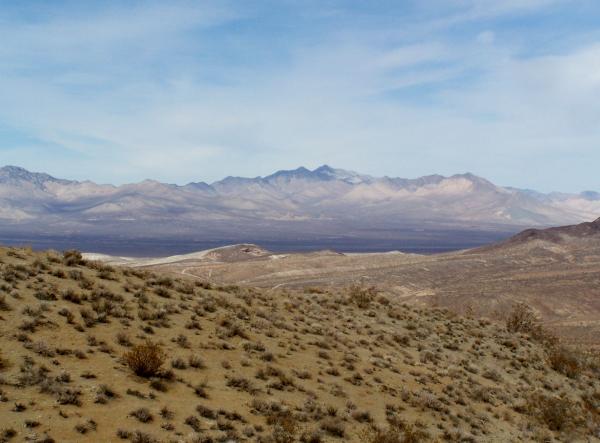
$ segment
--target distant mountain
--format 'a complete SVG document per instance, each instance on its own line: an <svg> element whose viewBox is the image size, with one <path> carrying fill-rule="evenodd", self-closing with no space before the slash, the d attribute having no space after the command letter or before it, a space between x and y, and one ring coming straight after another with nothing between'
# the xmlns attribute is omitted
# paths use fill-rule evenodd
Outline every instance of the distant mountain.
<svg viewBox="0 0 600 443"><path fill-rule="evenodd" d="M237 241L255 241L265 238L365 237L381 239L420 236L419 232L430 230L459 230L467 232L516 232L524 228L578 223L600 217L600 194L590 191L579 194L548 194L497 186L485 179L469 173L450 176L433 175L414 179L386 177L374 177L324 165L313 170L303 168L279 171L265 177L229 177L211 184L200 182L179 186L150 180L118 186L58 179L43 173L33 173L15 166L0 167L0 229L6 237L14 234L112 236L123 238L159 238L229 239Z"/></svg>

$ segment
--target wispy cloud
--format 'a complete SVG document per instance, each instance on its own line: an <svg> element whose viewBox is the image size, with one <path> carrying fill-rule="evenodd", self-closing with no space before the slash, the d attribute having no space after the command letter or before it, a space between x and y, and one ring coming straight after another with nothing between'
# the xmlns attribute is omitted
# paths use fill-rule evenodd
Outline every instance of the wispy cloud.
<svg viewBox="0 0 600 443"><path fill-rule="evenodd" d="M471 170L501 183L545 189L600 188L589 165L600 161L599 98L600 47L592 26L560 30L581 36L567 47L563 44L533 52L526 24L535 19L552 21L556 14L599 13L585 1L581 3L581 11L558 0L470 1L452 2L435 0L396 7L348 7L345 2L295 4L291 3L157 2L110 5L104 8L37 8L8 10L0 14L0 128L0 155L3 163L15 163L69 177L121 182L150 177L172 182L217 179L226 174L261 175L278 168L329 163L374 174L414 176L433 172L448 173ZM578 170L577 174L564 173L565 165ZM543 31L552 36L550 24Z"/></svg>

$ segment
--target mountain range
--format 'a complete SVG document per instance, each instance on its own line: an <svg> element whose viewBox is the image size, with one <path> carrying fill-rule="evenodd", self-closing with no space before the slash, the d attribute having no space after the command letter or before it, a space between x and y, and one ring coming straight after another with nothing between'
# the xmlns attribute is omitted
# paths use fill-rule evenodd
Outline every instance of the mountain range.
<svg viewBox="0 0 600 443"><path fill-rule="evenodd" d="M4 234L2 240L14 236L92 236L126 239L178 238L195 240L259 241L263 239L277 241L329 238L365 238L383 242L392 239L426 238L433 241L458 231L471 240L468 246L487 241L481 235L503 236L526 228L570 224L596 219L600 214L600 194L592 191L575 194L557 193L545 194L534 191L498 186L485 179L469 173L450 176L433 175L412 179L370 176L324 165L313 170L303 168L279 171L265 177L229 177L213 183L195 182L180 186L151 180L118 186L59 179L44 173L34 173L13 165L0 168L0 228Z"/></svg>

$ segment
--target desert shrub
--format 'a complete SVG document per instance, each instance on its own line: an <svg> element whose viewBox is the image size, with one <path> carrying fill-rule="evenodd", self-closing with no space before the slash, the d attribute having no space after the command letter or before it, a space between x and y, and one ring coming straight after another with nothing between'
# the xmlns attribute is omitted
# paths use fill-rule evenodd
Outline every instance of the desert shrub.
<svg viewBox="0 0 600 443"><path fill-rule="evenodd" d="M42 290L40 289L34 293L34 295L38 300L43 301L53 301L57 300L57 297L52 291L48 290Z"/></svg>
<svg viewBox="0 0 600 443"><path fill-rule="evenodd" d="M73 269L68 272L68 274L69 278L76 281L80 281L84 280L84 276L81 270Z"/></svg>
<svg viewBox="0 0 600 443"><path fill-rule="evenodd" d="M5 295L0 295L0 311L9 311L12 309L6 300L6 299Z"/></svg>
<svg viewBox="0 0 600 443"><path fill-rule="evenodd" d="M248 339L247 335L241 324L230 317L225 317L219 320L219 326L221 327L218 331L218 336L223 339L227 338L231 338L237 336L244 339Z"/></svg>
<svg viewBox="0 0 600 443"><path fill-rule="evenodd" d="M176 369L183 369L181 370L187 369L188 366L185 360L181 358L176 358L172 360L171 361L171 366Z"/></svg>
<svg viewBox="0 0 600 443"><path fill-rule="evenodd" d="M530 334L529 335L534 339L548 346L555 346L558 342L557 337L542 327L542 326L532 309L524 303L516 303L506 318L506 327L509 332Z"/></svg>
<svg viewBox="0 0 600 443"><path fill-rule="evenodd" d="M148 434L144 433L140 431L136 431L131 434L129 438L130 438L131 443L157 443L160 441Z"/></svg>
<svg viewBox="0 0 600 443"><path fill-rule="evenodd" d="M276 443L292 443L296 441L296 435L299 430L298 420L288 411L267 416L267 423L273 427L271 438Z"/></svg>
<svg viewBox="0 0 600 443"><path fill-rule="evenodd" d="M410 423L407 423L398 419L390 420L390 425L385 429L383 429L372 426L362 433L361 440L367 443L417 443L429 441L429 433L425 430Z"/></svg>
<svg viewBox="0 0 600 443"><path fill-rule="evenodd" d="M185 424L189 426L196 432L200 432L202 429L201 423L199 419L197 417L193 416L188 416L184 422Z"/></svg>
<svg viewBox="0 0 600 443"><path fill-rule="evenodd" d="M150 377L159 375L163 364L165 362L166 356L160 345L147 340L146 343L134 346L131 350L124 355L124 361L136 375L144 377Z"/></svg>
<svg viewBox="0 0 600 443"><path fill-rule="evenodd" d="M160 276L150 282L153 285L157 286L161 286L169 288L171 288L174 286L174 282L172 278L168 276Z"/></svg>
<svg viewBox="0 0 600 443"><path fill-rule="evenodd" d="M354 285L350 287L349 294L350 301L362 309L368 308L377 295L377 291L375 287L365 287L358 285Z"/></svg>
<svg viewBox="0 0 600 443"><path fill-rule="evenodd" d="M7 442L11 439L17 435L17 431L16 431L12 428L4 428L0 433L0 442Z"/></svg>
<svg viewBox="0 0 600 443"><path fill-rule="evenodd" d="M3 371L7 369L10 365L9 361L3 358L2 355L1 350L0 353L0 371Z"/></svg>
<svg viewBox="0 0 600 443"><path fill-rule="evenodd" d="M565 375L570 378L575 378L579 376L584 367L584 356L576 350L568 348L564 346L555 346L550 349L548 353L548 360L551 367L555 370Z"/></svg>
<svg viewBox="0 0 600 443"><path fill-rule="evenodd" d="M189 357L188 362L189 366L196 369L204 369L206 366L203 359L201 357L193 355Z"/></svg>
<svg viewBox="0 0 600 443"><path fill-rule="evenodd" d="M581 424L582 419L578 405L565 397L561 397L549 396L538 393L529 396L524 408L524 412L534 417L553 431L563 431L576 428Z"/></svg>
<svg viewBox="0 0 600 443"><path fill-rule="evenodd" d="M368 423L372 422L373 420L369 411L356 411L352 412L351 417L355 420L359 422L363 422Z"/></svg>
<svg viewBox="0 0 600 443"><path fill-rule="evenodd" d="M206 380L201 383L197 384L194 388L194 391L197 396L201 398L207 399L209 397L207 392L206 389L208 385Z"/></svg>
<svg viewBox="0 0 600 443"><path fill-rule="evenodd" d="M35 428L39 426L40 426L41 423L35 420L26 419L24 423L26 428Z"/></svg>
<svg viewBox="0 0 600 443"><path fill-rule="evenodd" d="M56 269L50 274L53 276L61 279L65 279L66 277L66 275L63 269Z"/></svg>
<svg viewBox="0 0 600 443"><path fill-rule="evenodd" d="M169 290L163 287L156 287L154 290L155 294L163 298L171 298L171 294Z"/></svg>
<svg viewBox="0 0 600 443"><path fill-rule="evenodd" d="M226 385L240 391L244 391L252 394L258 391L254 386L250 380L244 377L228 377L226 383Z"/></svg>
<svg viewBox="0 0 600 443"><path fill-rule="evenodd" d="M196 410L200 416L208 419L212 420L216 419L217 415L213 410L207 407L202 405L197 405Z"/></svg>
<svg viewBox="0 0 600 443"><path fill-rule="evenodd" d="M323 431L332 436L342 438L345 436L345 427L343 422L339 418L331 417L327 417L321 422L320 427Z"/></svg>
<svg viewBox="0 0 600 443"><path fill-rule="evenodd" d="M143 423L147 423L152 421L153 417L149 410L146 408L142 407L135 410L130 413L130 415L134 417L138 420Z"/></svg>
<svg viewBox="0 0 600 443"><path fill-rule="evenodd" d="M44 379L40 381L40 392L55 396L59 405L72 405L81 406L81 401L79 397L82 395L80 390L67 388L58 380L53 380L44 376Z"/></svg>
<svg viewBox="0 0 600 443"><path fill-rule="evenodd" d="M112 267L107 265L99 265L97 269L97 277L101 279L108 280L114 280L116 279L113 274L116 270Z"/></svg>
<svg viewBox="0 0 600 443"><path fill-rule="evenodd" d="M140 399L146 399L147 397L147 396L138 390L134 390L134 389L129 388L126 390L126 394L129 395L133 396Z"/></svg>
<svg viewBox="0 0 600 443"><path fill-rule="evenodd" d="M69 289L64 290L61 295L61 299L77 304L81 304L81 299L80 295L75 292L74 290L69 288Z"/></svg>
<svg viewBox="0 0 600 443"><path fill-rule="evenodd" d="M108 400L117 398L118 395L112 388L105 384L103 384L98 387L96 394L95 403L104 404L108 402Z"/></svg>
<svg viewBox="0 0 600 443"><path fill-rule="evenodd" d="M63 252L63 263L68 266L73 266L80 265L85 263L82 256L81 252L77 250L71 249L72 250L67 250Z"/></svg>
<svg viewBox="0 0 600 443"><path fill-rule="evenodd" d="M117 437L121 438L119 439L125 439L123 440L129 439L132 434L132 433L126 430L122 429L118 429L116 433Z"/></svg>
<svg viewBox="0 0 600 443"><path fill-rule="evenodd" d="M125 347L129 347L132 346L131 340L130 340L128 335L127 334L123 332L119 332L118 334L117 332L116 340L118 344Z"/></svg>
<svg viewBox="0 0 600 443"><path fill-rule="evenodd" d="M32 351L40 355L41 356L50 358L54 357L56 353L55 348L54 348L50 346L44 341L38 341L34 343L33 342L32 348L31 346Z"/></svg>
<svg viewBox="0 0 600 443"><path fill-rule="evenodd" d="M74 314L66 308L62 308L58 313L60 315L66 318L67 322L71 324L73 323L74 319Z"/></svg>
<svg viewBox="0 0 600 443"><path fill-rule="evenodd" d="M165 419L168 420L172 419L174 416L174 412L170 410L167 406L164 406L160 411L160 416Z"/></svg>
<svg viewBox="0 0 600 443"><path fill-rule="evenodd" d="M88 428L85 424L78 424L76 425L75 425L74 429L81 434L85 434L87 433L89 429Z"/></svg>
<svg viewBox="0 0 600 443"><path fill-rule="evenodd" d="M179 334L173 341L183 348L188 348L191 346L188 338L183 334Z"/></svg>
<svg viewBox="0 0 600 443"><path fill-rule="evenodd" d="M539 327L538 319L530 307L523 303L516 303L506 318L506 327L509 332L515 332L530 333Z"/></svg>
<svg viewBox="0 0 600 443"><path fill-rule="evenodd" d="M22 412L26 410L27 410L27 406L25 404L18 402L16 402L11 410L14 412Z"/></svg>
<svg viewBox="0 0 600 443"><path fill-rule="evenodd" d="M80 311L80 315L86 327L90 328L94 326L98 321L98 317L91 310L87 308L81 308Z"/></svg>
<svg viewBox="0 0 600 443"><path fill-rule="evenodd" d="M166 392L168 391L168 387L166 383L165 382L161 380L156 379L151 381L150 386L151 388L156 390L160 392Z"/></svg>

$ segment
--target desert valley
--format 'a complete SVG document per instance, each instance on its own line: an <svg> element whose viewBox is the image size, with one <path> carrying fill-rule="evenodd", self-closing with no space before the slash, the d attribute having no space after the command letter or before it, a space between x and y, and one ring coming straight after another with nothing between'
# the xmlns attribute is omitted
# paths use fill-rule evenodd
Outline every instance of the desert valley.
<svg viewBox="0 0 600 443"><path fill-rule="evenodd" d="M570 337L574 343L600 345L600 219L593 222L558 228L525 231L499 243L473 249L433 255L406 254L399 251L383 253L340 253L332 251L317 251L310 253L272 253L254 245L239 245L193 254L155 259L128 259L106 256L91 257L114 263L166 272L176 276L189 276L219 284L236 284L267 289L280 288L297 288L327 290L358 284L375 287L381 292L395 299L418 305L443 306L463 314L468 312L492 318L502 318L516 302L524 302L533 308L545 322L566 338Z"/></svg>
<svg viewBox="0 0 600 443"><path fill-rule="evenodd" d="M590 223L523 232L503 242L474 249L440 254L314 252L277 254L251 244L234 245L173 257L141 259L77 252L35 252L26 248L2 248L0 259L1 296L0 425L2 441L61 441L204 442L215 441L310 442L333 441L400 442L455 441L600 441L600 353L600 293L600 219Z"/></svg>
<svg viewBox="0 0 600 443"><path fill-rule="evenodd" d="M76 1L3 0L0 11L0 443L600 443L600 2L591 0L194 0Z"/></svg>

